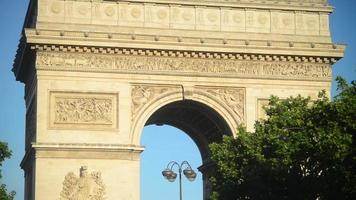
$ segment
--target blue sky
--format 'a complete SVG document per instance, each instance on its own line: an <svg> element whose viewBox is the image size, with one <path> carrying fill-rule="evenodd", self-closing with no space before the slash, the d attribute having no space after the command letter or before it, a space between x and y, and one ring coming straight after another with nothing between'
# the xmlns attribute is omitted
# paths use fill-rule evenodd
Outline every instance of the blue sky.
<svg viewBox="0 0 356 200"><path fill-rule="evenodd" d="M11 71L13 61L21 31L22 26L27 7L28 0L0 0L0 26L2 30L0 35L0 140L8 142L13 152L12 158L4 163L3 170L3 183L7 184L8 188L17 191L16 200L23 199L23 173L19 166L24 153L24 129L25 109L23 97L23 84L16 82ZM175 128L167 126L158 127L154 126L145 127L142 140L142 144L146 146L146 150L142 155L142 196L141 200L160 200L173 199L178 196L178 182L173 183L169 183L161 177L161 172L165 167L168 162L172 159L179 161L188 160L196 169L201 163L201 161L198 149L189 137ZM356 79L356 0L329 0L330 4L336 7L335 11L331 16L331 20L330 24L334 42L347 44L346 57L333 66L333 76L340 75L344 77L349 81ZM183 185L186 199L202 199L202 183L200 174L195 182L188 182L184 180ZM335 95L335 81L333 84L332 94ZM160 140L156 140L159 136Z"/></svg>

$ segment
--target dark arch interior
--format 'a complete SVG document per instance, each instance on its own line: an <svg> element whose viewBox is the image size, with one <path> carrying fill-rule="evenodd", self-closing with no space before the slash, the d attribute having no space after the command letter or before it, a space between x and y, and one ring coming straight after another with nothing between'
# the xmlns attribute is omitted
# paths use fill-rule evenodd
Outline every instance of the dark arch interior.
<svg viewBox="0 0 356 200"><path fill-rule="evenodd" d="M180 129L189 135L194 141L197 145L200 151L202 158L203 163L209 161L210 154L209 152L208 145L209 143L221 141L223 135L232 135L231 131L226 122L216 111L205 105L201 103L190 100L184 100L171 103L162 107L153 114L148 120L145 125L149 125L153 124L160 125L165 124L173 126Z"/></svg>

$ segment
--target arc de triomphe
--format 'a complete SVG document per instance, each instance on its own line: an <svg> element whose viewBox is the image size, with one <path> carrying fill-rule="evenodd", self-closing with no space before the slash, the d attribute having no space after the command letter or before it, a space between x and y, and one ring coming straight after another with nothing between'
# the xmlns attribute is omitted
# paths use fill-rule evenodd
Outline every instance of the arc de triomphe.
<svg viewBox="0 0 356 200"><path fill-rule="evenodd" d="M115 0L31 0L25 22L13 70L17 80L25 83L26 121L26 153L21 165L25 172L25 200L59 199L63 200L86 199L139 200L140 154L144 149L139 143L143 126L151 124L168 124L185 131L196 143L201 153L203 165L199 168L203 174L205 198L209 193L209 184L207 180L211 168L207 145L214 141L219 141L223 134L236 135L236 128L243 123L251 131L255 120L265 117L262 108L272 94L283 98L298 94L315 97L320 90L330 91L332 64L343 56L344 46L332 43L329 28L329 15L333 10L326 0Z"/></svg>

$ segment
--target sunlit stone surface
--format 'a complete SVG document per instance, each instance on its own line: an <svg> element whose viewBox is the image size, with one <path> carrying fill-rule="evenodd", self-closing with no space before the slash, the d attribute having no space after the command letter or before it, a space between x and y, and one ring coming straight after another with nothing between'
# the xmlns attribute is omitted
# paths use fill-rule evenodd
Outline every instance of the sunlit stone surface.
<svg viewBox="0 0 356 200"><path fill-rule="evenodd" d="M208 197L210 189L208 178L212 170L207 144L221 139L222 135L236 135L236 129L241 124L251 130L255 120L266 117L262 107L267 104L270 95L277 95L283 98L299 94L316 98L317 93L324 89L329 92L331 84L331 65L343 56L344 46L332 43L329 27L329 15L332 11L326 0L195 0L191 1L175 0L128 0L124 1L106 0L31 0L13 70L17 80L25 83L26 119L26 154L21 165L25 172L25 200L46 200L50 199L73 200L82 199L139 200L140 154L144 149L139 143L143 126L151 124L169 124L186 132L196 143L201 153L203 165L199 168L204 178L204 196Z"/></svg>

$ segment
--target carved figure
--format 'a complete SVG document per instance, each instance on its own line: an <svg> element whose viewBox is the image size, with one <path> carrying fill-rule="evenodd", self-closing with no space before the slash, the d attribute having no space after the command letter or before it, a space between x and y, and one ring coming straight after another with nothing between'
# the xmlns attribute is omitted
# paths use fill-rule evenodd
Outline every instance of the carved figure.
<svg viewBox="0 0 356 200"><path fill-rule="evenodd" d="M93 123L112 124L112 114L113 110L112 105L112 99L105 99L85 97L74 98L66 97L57 97L55 103L55 123Z"/></svg>
<svg viewBox="0 0 356 200"><path fill-rule="evenodd" d="M202 74L236 76L245 76L268 77L308 79L315 78L331 78L331 68L329 63L299 63L283 61L259 61L228 59L211 59L193 58L169 57L153 56L103 55L91 54L85 55L77 53L64 53L38 52L37 68L51 69L56 70L67 70L106 71L126 71L148 73L157 72L174 73L181 72L193 75L197 73Z"/></svg>
<svg viewBox="0 0 356 200"><path fill-rule="evenodd" d="M244 121L244 115L245 95L245 90L242 88L207 88L206 91L216 97L222 102L226 105L239 117L241 121Z"/></svg>
<svg viewBox="0 0 356 200"><path fill-rule="evenodd" d="M80 176L78 177L72 172L68 173L65 177L65 179L63 183L63 187L62 191L60 195L60 200L103 200L105 193L105 187L102 181L100 172L93 172L89 175L86 166L82 166L80 169Z"/></svg>
<svg viewBox="0 0 356 200"><path fill-rule="evenodd" d="M132 112L132 119L134 119L139 110L148 102L152 100L156 97L168 91L169 91L170 88L165 86L139 85L134 85L132 89L132 103L133 107Z"/></svg>

